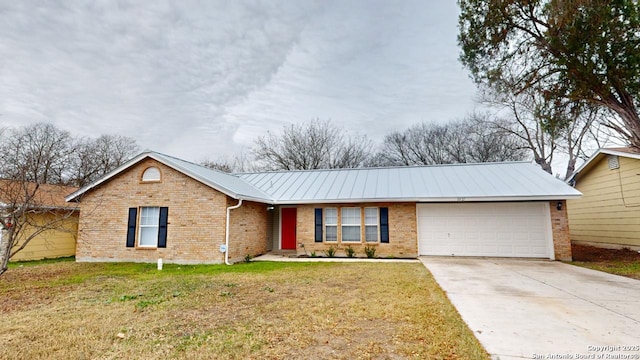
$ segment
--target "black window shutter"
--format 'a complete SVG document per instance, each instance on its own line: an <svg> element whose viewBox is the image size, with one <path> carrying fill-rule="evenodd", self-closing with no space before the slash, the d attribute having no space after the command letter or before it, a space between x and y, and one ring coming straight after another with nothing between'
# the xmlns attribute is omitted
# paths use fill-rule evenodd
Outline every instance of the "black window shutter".
<svg viewBox="0 0 640 360"><path fill-rule="evenodd" d="M384 207L380 209L380 242L383 243L389 243L389 231L388 212L388 208Z"/></svg>
<svg viewBox="0 0 640 360"><path fill-rule="evenodd" d="M137 208L129 208L128 221L127 239L126 243L126 247L134 247L135 245L136 226L137 216Z"/></svg>
<svg viewBox="0 0 640 360"><path fill-rule="evenodd" d="M316 208L315 211L315 242L322 242L323 240L323 212L322 208Z"/></svg>
<svg viewBox="0 0 640 360"><path fill-rule="evenodd" d="M160 210L159 220L158 243L158 248L166 248L167 232L168 211L168 207L161 207Z"/></svg>

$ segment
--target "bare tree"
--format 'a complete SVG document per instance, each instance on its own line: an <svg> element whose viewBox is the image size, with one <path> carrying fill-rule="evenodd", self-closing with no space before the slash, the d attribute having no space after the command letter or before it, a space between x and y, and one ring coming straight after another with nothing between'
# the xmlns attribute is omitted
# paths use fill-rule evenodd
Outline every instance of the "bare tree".
<svg viewBox="0 0 640 360"><path fill-rule="evenodd" d="M1 133L0 142L0 185L0 225L2 229L2 237L0 243L0 274L6 271L9 259L26 247L31 240L50 231L71 231L68 220L77 210L76 206L64 203L64 197L75 190L75 187L60 186L67 184L83 186L97 179L125 162L139 149L134 140L126 137L110 135L103 135L96 139L74 139L69 132L61 130L50 124L40 123L19 128L7 130Z"/></svg>
<svg viewBox="0 0 640 360"><path fill-rule="evenodd" d="M376 157L378 165L399 165L403 166L459 163L490 162L517 160L521 160L526 156L518 139L500 129L483 126L487 114L472 114L466 119L460 121L441 124L429 123L421 123L400 131L388 134L385 138L381 150Z"/></svg>
<svg viewBox="0 0 640 360"><path fill-rule="evenodd" d="M228 173L243 172L253 171L255 167L250 158L244 153L241 153L230 158L226 157L219 158L218 160L214 160L206 159L199 162L199 164L205 167L216 170Z"/></svg>
<svg viewBox="0 0 640 360"><path fill-rule="evenodd" d="M139 147L133 138L117 135L102 135L96 139L88 138L83 138L76 140L73 146L74 151L70 155L67 178L67 182L76 186L82 187L100 178L124 163L140 151Z"/></svg>
<svg viewBox="0 0 640 360"><path fill-rule="evenodd" d="M293 124L284 128L280 134L274 134L270 132L256 140L253 154L260 168L267 170L325 169L336 168L352 168L364 166L369 157L370 142L365 136L349 136L344 129L336 126L330 121L315 120L304 124Z"/></svg>
<svg viewBox="0 0 640 360"><path fill-rule="evenodd" d="M517 94L509 92L503 92L488 88L483 88L482 102L509 114L506 117L484 121L484 126L500 130L511 134L520 140L533 156L534 161L549 173L553 174L552 164L555 157L559 152L569 157L565 171L565 179L573 173L577 160L586 157L584 149L591 143L596 144L594 136L599 131L598 115L602 110L597 107L584 102L567 101L559 98L550 100L534 90L526 90Z"/></svg>
<svg viewBox="0 0 640 360"><path fill-rule="evenodd" d="M67 220L78 211L77 206L65 203L64 197L78 188L12 180L0 180L0 275L7 271L9 260L28 245L32 240L40 236L45 236L48 231L61 231L70 232L75 231L75 222Z"/></svg>
<svg viewBox="0 0 640 360"><path fill-rule="evenodd" d="M227 173L233 173L234 171L233 164L229 162L225 159L217 161L209 160L204 160L198 163L200 165L210 169L216 170Z"/></svg>
<svg viewBox="0 0 640 360"><path fill-rule="evenodd" d="M0 178L29 182L81 186L91 183L124 163L140 150L134 139L117 135L102 135L97 138L74 138L69 132L58 129L54 125L46 123L39 123L19 128L6 130L0 146L2 164L0 164Z"/></svg>
<svg viewBox="0 0 640 360"><path fill-rule="evenodd" d="M73 188L48 185L47 183L61 183L69 154L71 137L68 132L61 131L48 124L36 124L19 129L7 131L0 144L0 173L5 179L0 182L0 224L2 232L0 243L0 275L6 271L9 259L26 246L34 238L51 229L62 229L66 219L76 211L75 207L63 203L64 195L73 191Z"/></svg>
<svg viewBox="0 0 640 360"><path fill-rule="evenodd" d="M24 182L59 184L63 183L63 175L68 166L69 155L73 152L72 138L69 132L61 130L50 124L44 123L39 123L16 129L10 129L6 131L0 143L0 178L11 179Z"/></svg>

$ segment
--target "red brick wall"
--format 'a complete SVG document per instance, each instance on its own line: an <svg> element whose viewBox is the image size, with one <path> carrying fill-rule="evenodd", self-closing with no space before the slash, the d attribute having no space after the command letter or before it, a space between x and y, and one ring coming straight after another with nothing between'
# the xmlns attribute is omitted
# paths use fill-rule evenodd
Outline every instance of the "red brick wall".
<svg viewBox="0 0 640 360"><path fill-rule="evenodd" d="M78 242L76 252L76 261L121 261L154 262L161 257L165 262L184 263L220 263L224 261L224 254L219 251L219 246L225 243L226 206L234 205L238 202L203 184L152 159L146 159L128 169L99 187L88 192L81 200L81 207ZM126 248L128 208L142 206L168 206L167 247L154 249ZM231 258L238 259L244 257L246 251L261 253L261 245L256 245L250 241L258 242L263 239L254 235L261 231L259 224L253 229L231 237ZM258 224L262 213L255 204L250 204L246 209L232 210L232 218L240 212L247 216L251 223ZM142 172L150 166L155 166L160 169L162 178L160 182L143 183L141 180ZM232 226L231 235L238 228L248 227L239 222ZM233 241L241 241L238 246Z"/></svg>

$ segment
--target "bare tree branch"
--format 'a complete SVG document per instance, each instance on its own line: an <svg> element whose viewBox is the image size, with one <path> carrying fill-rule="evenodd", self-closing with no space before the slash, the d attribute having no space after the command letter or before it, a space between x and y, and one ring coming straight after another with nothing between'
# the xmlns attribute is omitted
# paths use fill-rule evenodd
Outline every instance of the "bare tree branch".
<svg viewBox="0 0 640 360"><path fill-rule="evenodd" d="M369 160L370 141L365 136L350 136L346 134L345 130L328 121L315 120L304 124L293 124L284 128L280 135L269 132L256 140L252 151L260 169L268 170L330 169L335 168L352 168L364 166Z"/></svg>
<svg viewBox="0 0 640 360"><path fill-rule="evenodd" d="M499 128L486 126L486 114L472 114L465 120L443 124L423 123L415 125L401 132L394 132L386 136L381 149L375 158L378 166L391 165L403 166L460 163L506 161L523 159L524 155L519 139L509 132Z"/></svg>

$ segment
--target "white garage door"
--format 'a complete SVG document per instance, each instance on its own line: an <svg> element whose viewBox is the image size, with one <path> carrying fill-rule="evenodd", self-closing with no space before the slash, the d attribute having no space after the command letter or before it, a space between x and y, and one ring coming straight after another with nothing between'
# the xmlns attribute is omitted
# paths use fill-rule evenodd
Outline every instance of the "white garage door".
<svg viewBox="0 0 640 360"><path fill-rule="evenodd" d="M548 202L515 202L511 203L467 203L417 204L419 255L473 256L522 257L551 258L551 226Z"/></svg>

